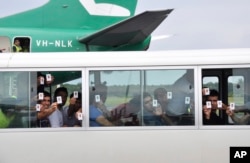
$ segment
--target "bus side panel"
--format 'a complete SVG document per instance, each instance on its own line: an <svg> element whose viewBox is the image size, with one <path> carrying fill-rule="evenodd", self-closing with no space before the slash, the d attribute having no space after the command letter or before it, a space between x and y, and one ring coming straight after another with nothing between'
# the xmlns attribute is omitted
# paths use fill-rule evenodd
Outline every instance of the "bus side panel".
<svg viewBox="0 0 250 163"><path fill-rule="evenodd" d="M148 163L157 162L161 163L166 162L172 162L185 163L189 162L196 163L206 163L213 162L228 163L230 146L250 146L250 141L246 141L249 139L250 131L248 130L143 130L139 131L87 131L59 132L11 132L1 133L0 138L0 142L1 162L6 163L11 163L15 162L22 163L33 162L40 163L61 162L59 163L78 162L107 163L118 163L139 162Z"/></svg>

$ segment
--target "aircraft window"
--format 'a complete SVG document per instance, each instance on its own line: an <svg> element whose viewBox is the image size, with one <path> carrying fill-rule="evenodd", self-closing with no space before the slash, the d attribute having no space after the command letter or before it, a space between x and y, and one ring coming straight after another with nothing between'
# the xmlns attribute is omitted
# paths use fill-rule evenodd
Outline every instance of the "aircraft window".
<svg viewBox="0 0 250 163"><path fill-rule="evenodd" d="M31 48L30 50L31 41L29 37L15 37L13 41L12 51L15 52L30 52ZM17 40L19 41L18 45L16 44Z"/></svg>
<svg viewBox="0 0 250 163"><path fill-rule="evenodd" d="M193 70L181 69L183 70L126 70L108 71L90 71L89 83L90 87L89 116L89 124L91 127L108 126L158 126L181 125L194 125L194 75Z"/></svg>
<svg viewBox="0 0 250 163"><path fill-rule="evenodd" d="M81 75L81 71L46 71L38 72L34 71L30 72L24 71L13 72L0 72L0 128L23 128L46 127L54 127L57 125L62 125L56 127L77 127L75 126L81 127L82 123L80 118L82 114L81 103L82 98L81 95L82 86ZM64 87L67 89L68 94L59 93L55 97L55 90ZM56 102L55 106L50 103ZM70 116L66 115L70 111Z"/></svg>

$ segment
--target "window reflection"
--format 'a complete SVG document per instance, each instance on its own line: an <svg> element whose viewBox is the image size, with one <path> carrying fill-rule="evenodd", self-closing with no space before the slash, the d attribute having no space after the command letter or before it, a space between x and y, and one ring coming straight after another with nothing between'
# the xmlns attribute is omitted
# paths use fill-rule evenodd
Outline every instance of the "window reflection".
<svg viewBox="0 0 250 163"><path fill-rule="evenodd" d="M92 100L90 103L90 126L150 126L171 125L194 125L194 77L193 70L185 70L134 70L126 71L128 70L110 71L91 71L89 84L90 86L90 96ZM105 93L107 95L105 101L101 100L103 92L97 91L100 84L105 86L107 89ZM151 100L146 105L144 102L145 100ZM102 101L98 105L96 100ZM109 116L105 116L107 111ZM102 108L106 108L104 112Z"/></svg>
<svg viewBox="0 0 250 163"><path fill-rule="evenodd" d="M2 72L0 73L1 79L0 88L1 96L1 100L0 104L1 112L0 124L1 128L18 128L29 127L29 115L30 115L28 102L29 104L29 85L27 84L29 79L29 74L26 72Z"/></svg>

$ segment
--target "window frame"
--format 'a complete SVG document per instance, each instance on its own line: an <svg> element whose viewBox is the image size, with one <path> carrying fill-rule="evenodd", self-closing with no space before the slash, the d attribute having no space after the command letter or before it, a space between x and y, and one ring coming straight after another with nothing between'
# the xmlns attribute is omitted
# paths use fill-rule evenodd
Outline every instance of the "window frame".
<svg viewBox="0 0 250 163"><path fill-rule="evenodd" d="M250 129L250 125L223 125L207 126L202 124L202 110L198 108L202 108L202 99L201 95L202 87L202 69L216 69L221 68L219 69L228 68L232 69L239 68L249 68L250 70L250 65L244 64L238 64L236 65L208 65L200 66L202 65L194 66L160 66L145 66L133 67L135 66L127 67L129 66L119 67L87 67L61 67L53 68L49 67L37 68L38 67L32 68L1 68L0 72L26 72L49 71L81 71L82 75L81 79L82 83L82 93L83 113L84 117L82 123L83 126L78 128L71 127L63 128L12 128L0 129L0 133L3 132L28 131L88 131L101 130L105 131L112 130L177 130L175 129L182 130L194 130L199 129L203 130L216 129ZM123 127L125 126L120 127L116 126L114 127L89 127L89 112L88 108L89 108L88 104L89 98L89 77L90 71L98 71L113 70L117 71L121 70L178 70L181 69L194 69L194 83L195 91L194 89L195 107L195 114L194 112L195 120L195 125L191 126L143 126Z"/></svg>
<svg viewBox="0 0 250 163"><path fill-rule="evenodd" d="M226 65L210 65L198 66L199 84L199 88L201 93L202 91L202 70L205 69L242 69L247 68L245 69L250 69L250 65L246 64L228 64ZM199 125L198 123L199 129L207 130L214 129L233 129L239 130L242 129L250 129L250 125L203 125L202 112L202 111L200 108L199 112L199 116L198 114L199 120ZM199 106L197 107L202 108L202 96L199 96Z"/></svg>

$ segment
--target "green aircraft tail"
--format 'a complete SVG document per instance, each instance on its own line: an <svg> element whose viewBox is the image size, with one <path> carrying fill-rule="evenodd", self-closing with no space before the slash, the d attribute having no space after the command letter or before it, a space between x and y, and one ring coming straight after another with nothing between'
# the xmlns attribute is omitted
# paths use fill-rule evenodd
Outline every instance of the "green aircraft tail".
<svg viewBox="0 0 250 163"><path fill-rule="evenodd" d="M1 18L0 21L0 27L18 27L49 28L67 28L92 29L100 29L132 16L134 15L137 3L137 0L50 0L42 6L23 12L13 15ZM17 4L20 2L17 0Z"/></svg>

